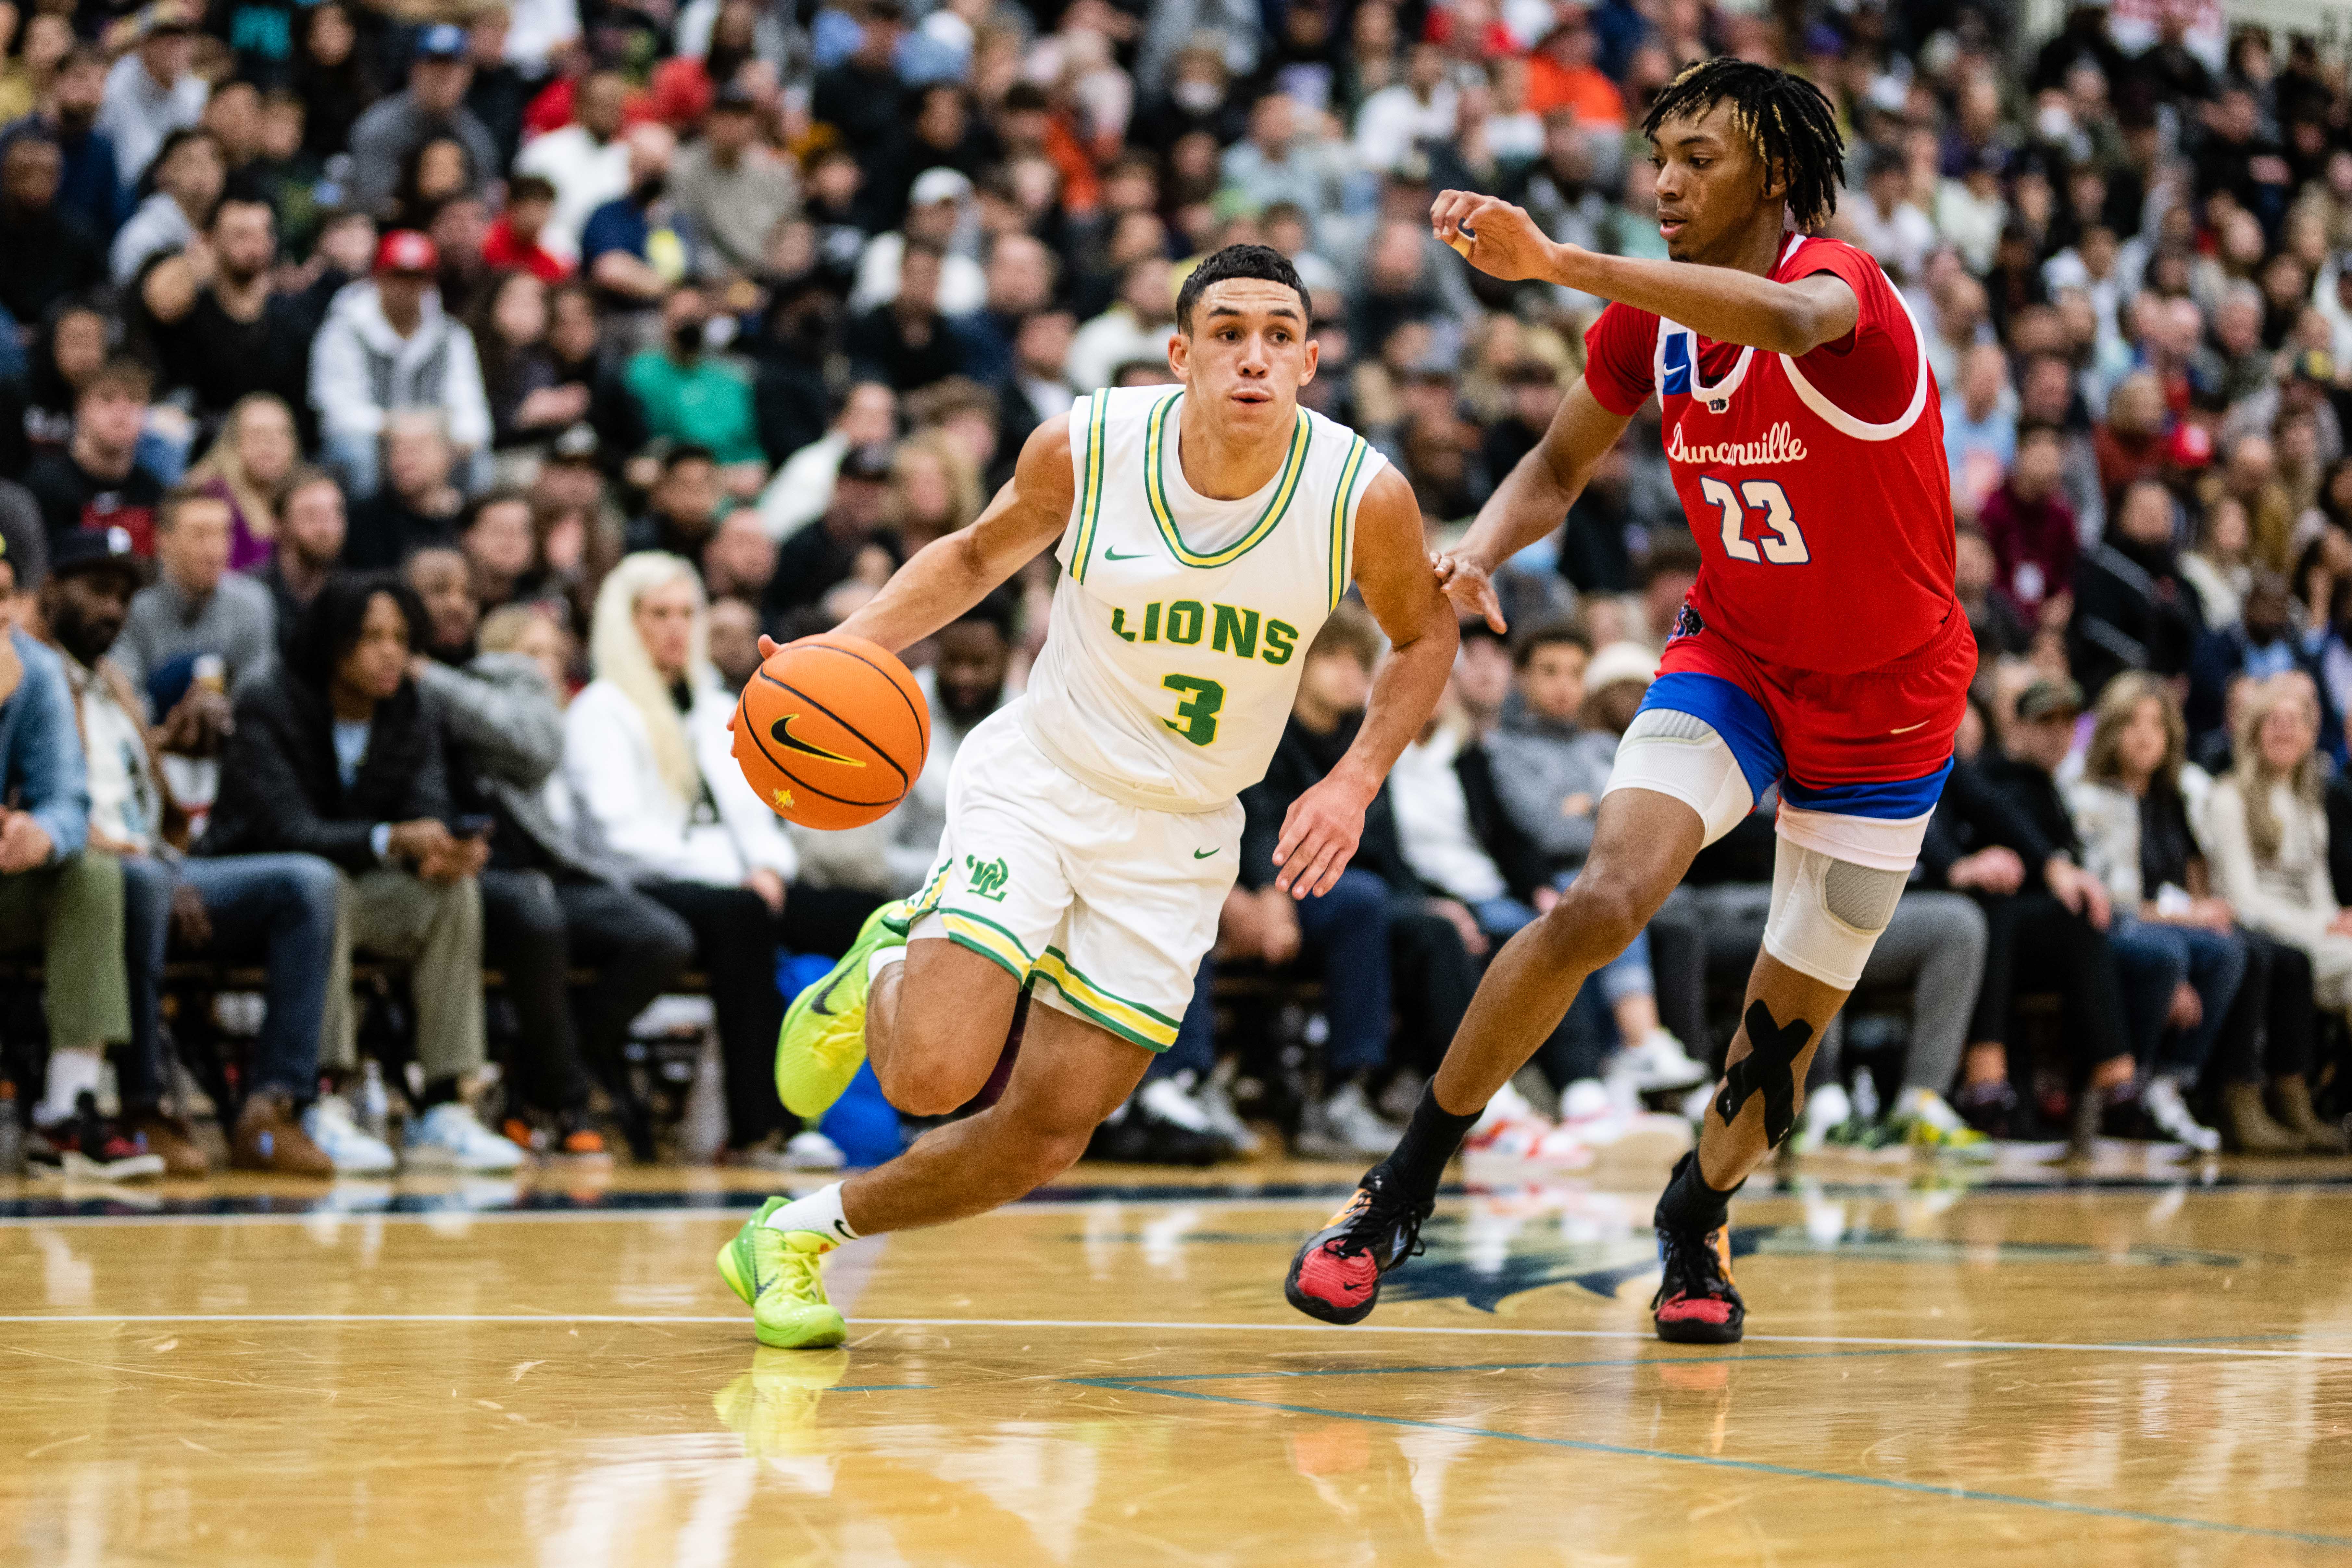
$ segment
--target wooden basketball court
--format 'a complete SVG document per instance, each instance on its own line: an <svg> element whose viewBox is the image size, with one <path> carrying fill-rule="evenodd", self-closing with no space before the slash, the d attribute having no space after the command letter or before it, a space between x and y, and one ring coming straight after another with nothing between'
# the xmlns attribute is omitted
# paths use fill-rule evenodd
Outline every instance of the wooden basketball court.
<svg viewBox="0 0 2352 1568"><path fill-rule="evenodd" d="M1654 1171L1569 1182L1479 1183L1450 1197L1371 1323L1350 1331L1312 1325L1280 1301L1285 1260L1353 1181L1335 1166L1254 1166L1201 1175L1084 1166L1051 1195L958 1227L869 1242L836 1258L831 1288L853 1322L849 1349L818 1353L762 1351L709 1262L760 1194L708 1172L626 1173L604 1185L431 1182L314 1187L236 1179L127 1195L0 1184L0 1562L33 1564L873 1564L2313 1563L2352 1560L2352 1175L2341 1163L2112 1173L2074 1186L2048 1173L1817 1162L1734 1209L1753 1332L1729 1352L1658 1346L1645 1332Z"/></svg>

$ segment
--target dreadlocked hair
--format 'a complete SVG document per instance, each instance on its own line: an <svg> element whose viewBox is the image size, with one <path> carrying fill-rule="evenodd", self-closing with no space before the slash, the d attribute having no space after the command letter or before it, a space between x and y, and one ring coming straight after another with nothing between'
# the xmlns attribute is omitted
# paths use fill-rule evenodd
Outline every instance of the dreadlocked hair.
<svg viewBox="0 0 2352 1568"><path fill-rule="evenodd" d="M1700 117L1719 103L1729 105L1734 126L1748 140L1759 161L1785 183L1787 206L1798 230L1811 233L1835 210L1837 187L1843 183L1844 146L1832 104L1818 86L1804 79L1773 68L1728 57L1718 57L1685 68L1659 93L1642 125L1643 134L1654 138L1666 120Z"/></svg>

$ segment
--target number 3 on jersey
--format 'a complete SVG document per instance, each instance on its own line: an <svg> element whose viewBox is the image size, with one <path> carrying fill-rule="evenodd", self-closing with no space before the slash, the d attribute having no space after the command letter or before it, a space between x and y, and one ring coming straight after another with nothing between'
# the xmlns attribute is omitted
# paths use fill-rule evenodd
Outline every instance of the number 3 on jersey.
<svg viewBox="0 0 2352 1568"><path fill-rule="evenodd" d="M1701 475L1699 481L1704 498L1719 509L1722 542L1727 553L1733 559L1778 564L1804 563L1810 560L1809 550L1780 483L1759 479L1744 482L1737 493L1729 482L1710 475ZM1746 537L1744 527L1745 511L1748 507L1762 510L1773 536L1762 539L1760 556L1758 544Z"/></svg>
<svg viewBox="0 0 2352 1568"><path fill-rule="evenodd" d="M1197 746L1206 747L1213 742L1217 731L1217 716L1226 697L1225 688L1217 681L1184 675L1169 675L1162 679L1162 688L1182 694L1184 700L1177 705L1172 718L1162 721L1167 727Z"/></svg>

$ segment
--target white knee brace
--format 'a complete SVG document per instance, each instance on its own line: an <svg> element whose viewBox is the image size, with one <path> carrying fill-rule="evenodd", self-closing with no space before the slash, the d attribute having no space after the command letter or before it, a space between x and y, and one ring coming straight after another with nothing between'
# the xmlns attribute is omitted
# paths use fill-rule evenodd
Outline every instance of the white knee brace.
<svg viewBox="0 0 2352 1568"><path fill-rule="evenodd" d="M1876 940L1887 925L1908 879L1907 872L1864 867L1783 839L1777 846L1773 896L1763 947L1779 961L1828 985L1850 992L1857 983Z"/></svg>
<svg viewBox="0 0 2352 1568"><path fill-rule="evenodd" d="M1666 709L1645 709L1637 713L1621 740L1604 795L1626 788L1646 789L1683 801L1703 818L1705 843L1713 844L1738 825L1754 806L1755 797L1729 745L1713 727L1695 715Z"/></svg>

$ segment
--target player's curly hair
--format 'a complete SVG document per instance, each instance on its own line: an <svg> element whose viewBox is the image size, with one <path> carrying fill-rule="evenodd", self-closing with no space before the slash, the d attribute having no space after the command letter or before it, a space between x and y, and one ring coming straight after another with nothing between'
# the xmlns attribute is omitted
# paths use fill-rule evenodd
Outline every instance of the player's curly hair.
<svg viewBox="0 0 2352 1568"><path fill-rule="evenodd" d="M1719 102L1730 105L1734 124L1749 141L1760 161L1785 181L1788 209L1799 231L1812 233L1835 210L1837 188L1843 181L1844 145L1832 103L1814 83L1783 70L1728 57L1718 57L1685 68L1658 94L1641 129L1652 138L1667 120L1702 116Z"/></svg>

